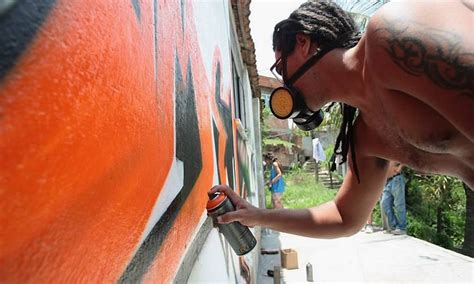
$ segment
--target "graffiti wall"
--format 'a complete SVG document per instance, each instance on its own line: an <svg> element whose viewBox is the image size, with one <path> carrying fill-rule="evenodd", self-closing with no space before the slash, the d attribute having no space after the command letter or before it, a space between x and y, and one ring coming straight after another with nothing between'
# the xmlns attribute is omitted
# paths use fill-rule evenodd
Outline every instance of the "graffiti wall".
<svg viewBox="0 0 474 284"><path fill-rule="evenodd" d="M234 73L234 61L242 65L235 50L234 22L228 1L102 0L13 0L0 3L0 208L1 212L0 283L115 282L129 283L144 282L167 283L174 280L207 280L205 271L211 265L222 277L215 280L250 281L255 268L254 255L237 258L211 224L205 213L206 193L211 186L220 183L229 184L244 197L255 178L252 168L252 147L238 146ZM242 96L252 96L243 70L240 75L244 80Z"/></svg>

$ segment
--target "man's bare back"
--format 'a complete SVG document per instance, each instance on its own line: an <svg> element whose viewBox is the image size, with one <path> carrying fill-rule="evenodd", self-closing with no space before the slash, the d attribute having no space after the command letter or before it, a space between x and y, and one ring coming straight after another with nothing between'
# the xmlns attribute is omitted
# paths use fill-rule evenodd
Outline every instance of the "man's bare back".
<svg viewBox="0 0 474 284"><path fill-rule="evenodd" d="M460 2L456 5L452 3L430 8L434 11L426 11L426 5L417 8L410 4L410 14L388 6L384 8L371 19L366 36L361 39L360 45L366 60L364 76L369 103L360 106L361 114L356 126L358 150L365 154L402 162L412 168L426 173L441 173L459 177L472 187L474 186L474 129L472 115L474 108L473 74L474 66L474 37L467 30L469 21L474 26L474 13ZM412 19L414 13L423 8L425 13L435 15L439 22L454 17L457 21L447 30L428 16Z"/></svg>

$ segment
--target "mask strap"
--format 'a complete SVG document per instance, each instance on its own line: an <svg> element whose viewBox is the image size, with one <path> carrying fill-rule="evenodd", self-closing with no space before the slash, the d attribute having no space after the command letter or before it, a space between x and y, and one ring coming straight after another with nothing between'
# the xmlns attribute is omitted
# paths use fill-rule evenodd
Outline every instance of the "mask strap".
<svg viewBox="0 0 474 284"><path fill-rule="evenodd" d="M287 54L283 52L282 53L281 57L282 71L282 77L284 84L285 85L289 85L285 82L287 82Z"/></svg>

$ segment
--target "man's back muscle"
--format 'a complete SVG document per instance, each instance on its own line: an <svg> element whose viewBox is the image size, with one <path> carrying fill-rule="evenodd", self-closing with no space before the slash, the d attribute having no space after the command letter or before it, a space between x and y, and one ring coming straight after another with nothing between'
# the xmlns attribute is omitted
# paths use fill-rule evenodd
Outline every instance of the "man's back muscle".
<svg viewBox="0 0 474 284"><path fill-rule="evenodd" d="M400 158L409 159L419 166L429 162L444 163L444 165L427 165L427 170L452 174L465 177L474 175L474 129L472 121L474 106L474 50L474 39L469 31L468 23L474 24L474 14L461 3L451 4L434 3L416 4L406 4L393 3L385 7L372 18L366 34L366 69L365 76L371 76L367 89L372 103L366 111L365 118L367 125L372 128L390 145L389 150L406 152L397 154ZM447 172L443 170L446 166L453 167ZM448 21L449 27L444 26L443 21ZM413 161L417 155L420 161ZM437 15L435 23L433 15ZM456 15L453 21L450 17Z"/></svg>

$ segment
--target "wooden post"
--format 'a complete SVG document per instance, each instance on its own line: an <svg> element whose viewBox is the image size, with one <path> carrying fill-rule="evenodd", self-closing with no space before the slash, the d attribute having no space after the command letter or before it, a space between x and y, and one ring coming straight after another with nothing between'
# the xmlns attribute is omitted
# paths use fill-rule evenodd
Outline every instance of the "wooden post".
<svg viewBox="0 0 474 284"><path fill-rule="evenodd" d="M333 183L332 174L331 170L328 170L329 174L330 182L330 187L332 190L333 186Z"/></svg>
<svg viewBox="0 0 474 284"><path fill-rule="evenodd" d="M315 163L315 173L316 183L320 182L319 181L319 164L317 160Z"/></svg>

